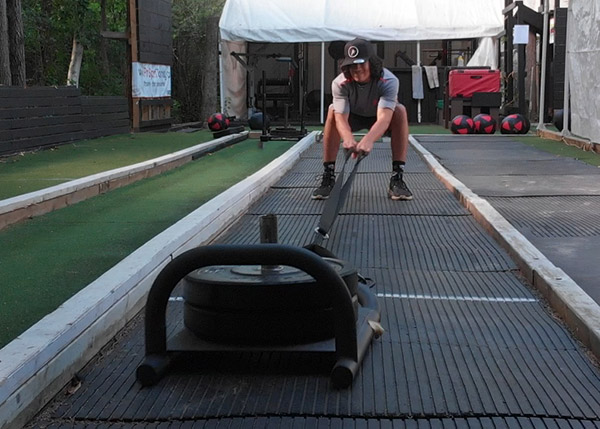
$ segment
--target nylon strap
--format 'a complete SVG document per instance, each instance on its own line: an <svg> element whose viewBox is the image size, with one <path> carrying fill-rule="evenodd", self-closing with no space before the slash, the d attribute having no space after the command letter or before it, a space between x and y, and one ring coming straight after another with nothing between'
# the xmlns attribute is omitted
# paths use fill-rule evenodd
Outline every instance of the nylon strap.
<svg viewBox="0 0 600 429"><path fill-rule="evenodd" d="M352 152L346 149L344 163L328 199L325 204L318 227L315 230L315 234L313 244L320 245L324 240L329 238L328 234L349 192L360 162L366 157L366 153L362 152L359 153L352 169L349 174L347 179L344 184L344 172L347 164L351 156Z"/></svg>

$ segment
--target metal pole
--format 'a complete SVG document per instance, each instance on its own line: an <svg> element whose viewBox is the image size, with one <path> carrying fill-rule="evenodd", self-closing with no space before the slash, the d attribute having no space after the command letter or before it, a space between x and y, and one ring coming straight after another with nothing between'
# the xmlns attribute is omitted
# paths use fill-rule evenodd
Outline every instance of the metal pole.
<svg viewBox="0 0 600 429"><path fill-rule="evenodd" d="M570 114L569 110L570 88L570 80L569 67L570 57L569 53L570 31L570 26L573 22L571 6L569 6L567 10L567 24L566 33L565 54L564 91L563 114L563 125L561 133L562 136L571 136L569 118Z"/></svg>
<svg viewBox="0 0 600 429"><path fill-rule="evenodd" d="M321 77L320 75L321 80L320 103L320 123L323 124L324 122L324 111L325 89L324 85L325 71L325 43L321 41Z"/></svg>
<svg viewBox="0 0 600 429"><path fill-rule="evenodd" d="M548 38L549 16L549 0L544 0L544 6L543 17L544 15L543 28L542 40L541 77L540 88L538 124L537 130L545 130L546 128L544 123L545 113L545 96L546 84L547 52Z"/></svg>
<svg viewBox="0 0 600 429"><path fill-rule="evenodd" d="M417 41L417 64L420 68L421 66L421 46L420 41ZM422 106L421 104L422 100L418 98L418 108L417 115L418 123L421 123L422 115L421 110Z"/></svg>

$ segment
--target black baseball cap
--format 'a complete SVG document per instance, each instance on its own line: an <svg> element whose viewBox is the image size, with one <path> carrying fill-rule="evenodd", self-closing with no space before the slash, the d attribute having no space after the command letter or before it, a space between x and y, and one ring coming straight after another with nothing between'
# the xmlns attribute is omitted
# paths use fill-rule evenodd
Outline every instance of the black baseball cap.
<svg viewBox="0 0 600 429"><path fill-rule="evenodd" d="M345 44L344 53L345 57L343 63L342 61L341 67L345 67L354 64L361 64L367 62L374 54L374 49L372 44L364 39L357 38Z"/></svg>

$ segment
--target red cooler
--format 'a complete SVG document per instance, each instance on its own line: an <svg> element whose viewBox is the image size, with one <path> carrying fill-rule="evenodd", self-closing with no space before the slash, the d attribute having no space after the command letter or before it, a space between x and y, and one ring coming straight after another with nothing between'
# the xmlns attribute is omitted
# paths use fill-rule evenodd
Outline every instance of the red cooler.
<svg viewBox="0 0 600 429"><path fill-rule="evenodd" d="M449 72L449 96L452 98L460 97L465 98L471 98L474 92L500 92L500 70L478 69L456 69Z"/></svg>

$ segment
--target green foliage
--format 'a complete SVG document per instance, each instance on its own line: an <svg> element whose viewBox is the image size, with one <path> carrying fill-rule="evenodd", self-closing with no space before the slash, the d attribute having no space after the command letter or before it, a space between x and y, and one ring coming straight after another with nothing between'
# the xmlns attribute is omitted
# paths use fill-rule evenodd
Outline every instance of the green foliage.
<svg viewBox="0 0 600 429"><path fill-rule="evenodd" d="M101 49L101 0L31 0L22 4L25 34L27 84L30 86L65 85L72 50L73 36L77 38L84 48L80 80L80 87L84 95L123 95L125 91L125 79L127 68L127 47L125 41L105 40L108 72L103 71ZM106 0L105 8L107 27L108 31L124 31L127 27L127 3L122 0Z"/></svg>
<svg viewBox="0 0 600 429"><path fill-rule="evenodd" d="M201 103L203 97L201 86L203 75L203 49L208 19L212 17L218 17L221 13L226 0L173 0L173 47L174 51L173 70L173 98L179 107L174 113L178 122L191 122L205 119L200 117Z"/></svg>

